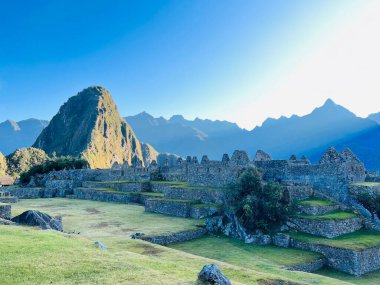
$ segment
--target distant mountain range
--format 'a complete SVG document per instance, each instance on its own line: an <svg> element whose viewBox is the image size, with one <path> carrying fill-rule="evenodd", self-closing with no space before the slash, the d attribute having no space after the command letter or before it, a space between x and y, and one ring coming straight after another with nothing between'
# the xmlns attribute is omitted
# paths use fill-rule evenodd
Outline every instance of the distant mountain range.
<svg viewBox="0 0 380 285"><path fill-rule="evenodd" d="M249 131L240 128L235 124L225 121L214 121L198 119L192 120L186 120L181 115L176 115L167 120L163 117L155 118L145 112L125 118L140 139L150 143L160 152L171 152L182 156L193 155L200 157L204 154L208 155L210 159L221 159L223 153L231 153L236 149L243 149L248 151L252 158L257 149L262 149L270 153L275 159L287 159L293 154L300 156L304 154L310 157L312 161L316 162L327 147L334 146L341 148L348 146L352 148L370 169L380 169L380 159L374 159L380 156L380 141L378 135L380 131L380 125L371 118L360 118L345 108L336 104L331 100L327 100L324 105L314 110L309 115L301 116L282 117L278 119L269 118L261 125Z"/></svg>
<svg viewBox="0 0 380 285"><path fill-rule="evenodd" d="M35 119L28 119L21 121L17 122L10 120L0 123L0 151L5 155L7 155L19 148L31 146L44 128L48 125L48 121Z"/></svg>
<svg viewBox="0 0 380 285"><path fill-rule="evenodd" d="M262 149L271 154L274 159L286 159L293 154L299 156L305 153L314 163L318 160L322 152L329 146L335 146L339 149L350 147L366 165L369 170L380 170L380 113L370 115L366 118L360 118L345 108L335 103L331 100L327 100L324 105L313 110L310 114L303 116L280 117L279 119L268 118L262 125L248 131L231 122L206 120L201 119L189 120L180 115L176 115L168 119L162 117L156 118L145 112L125 118L140 141L151 144L159 153L174 153L183 157L187 155L195 155L199 157L206 153L210 159L221 159L223 153L231 153L236 149L242 149L247 150L252 158L257 149ZM22 146L31 146L38 135L37 131L33 132L23 141L15 145L13 137L17 131L6 132L0 127L0 152L8 153ZM11 125L8 121L0 125ZM46 127L47 121L42 121ZM40 127L39 133L44 127Z"/></svg>

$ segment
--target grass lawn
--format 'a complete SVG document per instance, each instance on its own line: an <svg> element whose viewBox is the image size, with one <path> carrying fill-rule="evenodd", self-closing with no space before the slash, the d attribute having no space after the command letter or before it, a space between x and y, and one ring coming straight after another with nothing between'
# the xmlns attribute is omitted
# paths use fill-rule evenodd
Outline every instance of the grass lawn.
<svg viewBox="0 0 380 285"><path fill-rule="evenodd" d="M274 247L276 246L264 246L248 245L241 241L222 236L218 237L207 236L202 238L194 240L171 245L170 247L200 256L220 260L232 264L251 269L255 269L265 267L269 265L273 266L274 265L287 267L304 264L313 261L323 256L320 254L302 250Z"/></svg>
<svg viewBox="0 0 380 285"><path fill-rule="evenodd" d="M362 231L358 231L354 233L347 234L342 236L330 239L311 235L302 233L291 233L290 235L295 239L301 241L308 242L342 248L357 250L362 250L367 248L376 246L380 246L380 232L364 231L363 229Z"/></svg>
<svg viewBox="0 0 380 285"><path fill-rule="evenodd" d="M307 219L326 220L336 220L347 219L356 218L357 216L356 214L348 212L341 211L337 210L339 211L336 211L322 215L313 216L311 215L297 215L297 217Z"/></svg>
<svg viewBox="0 0 380 285"><path fill-rule="evenodd" d="M300 205L305 206L332 206L337 205L334 202L326 200L316 199L310 199L306 200L300 201L296 204Z"/></svg>
<svg viewBox="0 0 380 285"><path fill-rule="evenodd" d="M269 272L249 269L217 261L204 258L168 248L163 247L136 240L125 239L123 243L116 244L107 251L102 251L94 246L92 241L78 236L67 235L52 231L44 231L33 228L6 226L0 226L0 243L7 246L0 246L0 284L4 285L25 284L145 284L153 285L158 284L166 285L175 284L195 284L197 274L204 264L215 263L219 265L224 273L231 279L234 285L245 284L260 284L260 280L279 280L283 279L304 284L327 284L336 285L351 284L317 275L298 272L292 272L274 268Z"/></svg>
<svg viewBox="0 0 380 285"><path fill-rule="evenodd" d="M29 209L33 209L42 211L54 216L63 216L64 231L69 232L80 232L81 236L104 241L108 238L114 238L119 237L123 238L127 237L134 232L143 232L146 234L158 234L181 231L193 228L203 222L199 220L179 218L145 212L143 206L111 203L83 200L56 198L50 199L30 199L21 200L12 206L12 215L15 216Z"/></svg>
<svg viewBox="0 0 380 285"><path fill-rule="evenodd" d="M359 285L379 285L380 283L380 270L362 275L364 276L357 277L330 269L325 268L327 269L318 270L316 273L325 276L338 279L344 281Z"/></svg>
<svg viewBox="0 0 380 285"><path fill-rule="evenodd" d="M367 186L369 187L380 186L380 183L378 182L356 182L358 183L353 183L350 185L359 186Z"/></svg>
<svg viewBox="0 0 380 285"><path fill-rule="evenodd" d="M22 200L12 208L14 216L28 209L36 209L54 215L62 215L65 231L75 231L81 233L69 235L51 231L43 231L35 228L6 226L0 226L0 269L0 285L25 284L166 284L195 284L197 274L204 265L210 263L217 263L226 275L232 280L234 285L245 284L260 284L260 280L287 280L303 284L324 284L339 285L348 283L314 274L284 270L283 265L295 264L299 261L313 258L314 254L301 251L286 250L272 247L254 248L250 249L242 247L240 253L233 253L232 248L240 248L241 244L237 245L231 240L219 240L221 244L210 243L208 238L198 240L198 250L211 253L214 249L215 257L221 260L209 259L174 249L159 246L128 238L131 232L143 232L147 234L156 234L186 230L199 224L199 220L178 218L144 212L144 208L139 206L80 200L54 198L49 199ZM101 241L108 247L108 251L104 252L94 246L95 239ZM249 266L245 264L252 252L252 262ZM238 263L240 254L243 262ZM224 253L226 262L222 262ZM226 260L230 252L231 258Z"/></svg>

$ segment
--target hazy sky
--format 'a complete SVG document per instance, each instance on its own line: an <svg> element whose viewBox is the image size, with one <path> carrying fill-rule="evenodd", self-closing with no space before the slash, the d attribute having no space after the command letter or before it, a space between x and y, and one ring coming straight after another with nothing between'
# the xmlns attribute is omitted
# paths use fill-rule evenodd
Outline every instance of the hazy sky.
<svg viewBox="0 0 380 285"><path fill-rule="evenodd" d="M361 116L380 111L380 1L374 0L297 0L259 1L221 0L125 1L19 0L0 2L0 121L7 119L21 120L32 117L50 119L67 99L89 85L102 85L112 93L122 115L130 115L145 111L155 116L169 117L174 114L181 114L190 119L195 117L236 121L240 126L250 129L268 117L307 113L330 98Z"/></svg>

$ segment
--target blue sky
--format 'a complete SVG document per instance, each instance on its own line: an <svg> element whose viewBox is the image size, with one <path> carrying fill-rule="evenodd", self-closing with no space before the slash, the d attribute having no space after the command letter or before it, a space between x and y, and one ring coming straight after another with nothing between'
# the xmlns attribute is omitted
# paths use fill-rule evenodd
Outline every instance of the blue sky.
<svg viewBox="0 0 380 285"><path fill-rule="evenodd" d="M251 128L269 116L276 117L293 113L304 114L329 97L363 115L380 110L380 103L375 101L360 105L354 97L363 98L359 84L357 89L350 85L350 77L359 78L357 73L372 72L379 56L374 54L376 49L371 50L371 60L364 67L362 58L356 62L363 70L350 66L355 72L330 81L341 69L347 71L346 58L356 58L367 53L366 42L378 39L368 30L368 38L361 39L362 45L347 51L346 39L356 40L346 30L363 25L357 32L362 36L366 25L373 27L367 14L374 10L375 1L336 0L242 1L195 0L169 1L88 1L24 0L24 1L0 1L0 121L7 119L19 120L31 117L50 119L67 99L89 85L102 85L111 92L122 115L130 115L145 111L157 116L169 117L174 114L182 114L189 119L195 117L231 120L246 128ZM368 88L371 94L366 95L371 101L378 89ZM367 76L361 80L370 80L376 87L378 79ZM334 62L342 52L347 52L340 62ZM327 76L326 70L334 70L334 75ZM334 45L339 36L346 37ZM377 42L367 43L377 48ZM361 82L367 87L369 82ZM352 96L344 90L352 91Z"/></svg>

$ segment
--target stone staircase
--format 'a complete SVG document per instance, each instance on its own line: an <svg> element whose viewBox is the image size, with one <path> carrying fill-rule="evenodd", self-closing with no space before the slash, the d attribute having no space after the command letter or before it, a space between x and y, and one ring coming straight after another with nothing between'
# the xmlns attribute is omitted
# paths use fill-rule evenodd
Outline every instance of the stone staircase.
<svg viewBox="0 0 380 285"><path fill-rule="evenodd" d="M123 203L127 204L131 203L145 205L146 200L153 198L158 198L163 197L162 193L157 191L153 192L150 184L145 182L123 181L107 181L103 182L99 181L87 181L82 183L82 187L78 187L73 189L71 194L66 196L67 198L82 199L89 200L106 202Z"/></svg>

